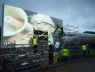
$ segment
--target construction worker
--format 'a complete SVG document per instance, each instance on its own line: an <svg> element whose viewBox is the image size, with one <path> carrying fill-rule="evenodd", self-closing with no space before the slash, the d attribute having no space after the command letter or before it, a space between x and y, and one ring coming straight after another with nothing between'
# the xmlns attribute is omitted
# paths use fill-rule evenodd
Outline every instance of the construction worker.
<svg viewBox="0 0 95 72"><path fill-rule="evenodd" d="M61 33L61 34L65 33L63 32L63 28L61 24L57 24L57 28L55 29L54 34L60 27Z"/></svg>
<svg viewBox="0 0 95 72"><path fill-rule="evenodd" d="M51 65L53 62L53 45L51 43L49 46L49 64Z"/></svg>
<svg viewBox="0 0 95 72"><path fill-rule="evenodd" d="M63 40L61 39L63 35L64 34L65 34L63 31L63 29L62 24L57 24L57 26L54 32L55 35L55 33L59 28L61 31L59 34L59 40Z"/></svg>
<svg viewBox="0 0 95 72"><path fill-rule="evenodd" d="M62 50L62 61L67 61L69 56L69 51L65 46Z"/></svg>
<svg viewBox="0 0 95 72"><path fill-rule="evenodd" d="M38 45L37 40L35 36L34 35L32 39L33 51L35 53L37 53L37 43Z"/></svg>
<svg viewBox="0 0 95 72"><path fill-rule="evenodd" d="M58 54L55 50L53 53L53 62L55 65L58 61Z"/></svg>
<svg viewBox="0 0 95 72"><path fill-rule="evenodd" d="M90 46L91 45L87 44L87 56L91 55L90 54Z"/></svg>
<svg viewBox="0 0 95 72"><path fill-rule="evenodd" d="M86 45L82 45L82 55L85 56L86 56L87 49Z"/></svg>

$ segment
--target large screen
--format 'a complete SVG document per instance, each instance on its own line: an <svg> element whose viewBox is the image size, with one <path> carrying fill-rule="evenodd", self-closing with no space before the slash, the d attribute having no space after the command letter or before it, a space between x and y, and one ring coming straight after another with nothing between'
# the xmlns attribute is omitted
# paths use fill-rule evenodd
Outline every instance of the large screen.
<svg viewBox="0 0 95 72"><path fill-rule="evenodd" d="M30 41L33 36L37 35L38 34L34 32L36 31L38 32L41 31L44 33L47 33L48 35L48 44L52 43L53 44L54 42L53 33L55 29L57 24L59 23L62 24L62 20L52 17L39 13L34 12L30 11L20 8L4 4L4 8L3 11L4 9L3 26L3 47L6 48L11 47L13 45L13 46L15 45L17 47L26 47L30 46L31 42L32 41ZM9 46L10 44L11 46Z"/></svg>

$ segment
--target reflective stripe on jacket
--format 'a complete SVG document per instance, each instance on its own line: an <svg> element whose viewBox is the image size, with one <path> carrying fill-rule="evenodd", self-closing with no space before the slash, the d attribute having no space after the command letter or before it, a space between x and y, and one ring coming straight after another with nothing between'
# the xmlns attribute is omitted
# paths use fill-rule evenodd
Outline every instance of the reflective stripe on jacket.
<svg viewBox="0 0 95 72"><path fill-rule="evenodd" d="M62 49L62 56L66 57L69 56L69 50L67 49Z"/></svg>

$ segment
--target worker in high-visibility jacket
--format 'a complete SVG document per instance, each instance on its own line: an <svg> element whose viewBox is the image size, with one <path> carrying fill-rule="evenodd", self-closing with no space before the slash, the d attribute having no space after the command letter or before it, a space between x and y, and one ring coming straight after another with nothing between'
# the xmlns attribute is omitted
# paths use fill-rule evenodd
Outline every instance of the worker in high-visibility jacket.
<svg viewBox="0 0 95 72"><path fill-rule="evenodd" d="M62 61L67 61L69 56L69 51L65 46L62 50Z"/></svg>
<svg viewBox="0 0 95 72"><path fill-rule="evenodd" d="M37 40L35 36L33 36L32 40L33 52L36 53L37 53L37 44L38 46Z"/></svg>
<svg viewBox="0 0 95 72"><path fill-rule="evenodd" d="M83 54L82 52L83 56L86 56L87 50L87 46L86 45L82 45L82 50Z"/></svg>
<svg viewBox="0 0 95 72"><path fill-rule="evenodd" d="M61 39L64 34L65 34L63 30L62 24L57 24L56 28L54 32L55 35L55 33L59 28L61 31L59 34L59 40L63 40Z"/></svg>
<svg viewBox="0 0 95 72"><path fill-rule="evenodd" d="M62 24L57 24L57 26L54 32L55 33L59 28L61 30L61 34L65 33L63 31L63 29Z"/></svg>
<svg viewBox="0 0 95 72"><path fill-rule="evenodd" d="M58 54L55 50L53 53L53 62L55 65L58 61Z"/></svg>

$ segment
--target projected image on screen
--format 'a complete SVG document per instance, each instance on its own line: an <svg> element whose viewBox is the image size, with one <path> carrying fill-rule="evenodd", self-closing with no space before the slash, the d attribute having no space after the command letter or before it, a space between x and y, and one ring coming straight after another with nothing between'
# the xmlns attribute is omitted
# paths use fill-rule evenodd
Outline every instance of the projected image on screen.
<svg viewBox="0 0 95 72"><path fill-rule="evenodd" d="M28 10L24 10L20 8L8 5L4 5L4 19L2 20L4 20L3 24L4 22L3 27L3 40L4 46L8 47L6 46L10 44L15 44L16 47L26 47L30 46L31 42L30 44L30 39L34 36L38 34L37 32L41 31L43 32L41 32L42 34L43 35L48 34L48 44L51 44L49 43L53 44L54 42L52 33L54 32L56 24L59 23L63 24L62 23L62 21L58 19L48 16L38 13L29 11Z"/></svg>

